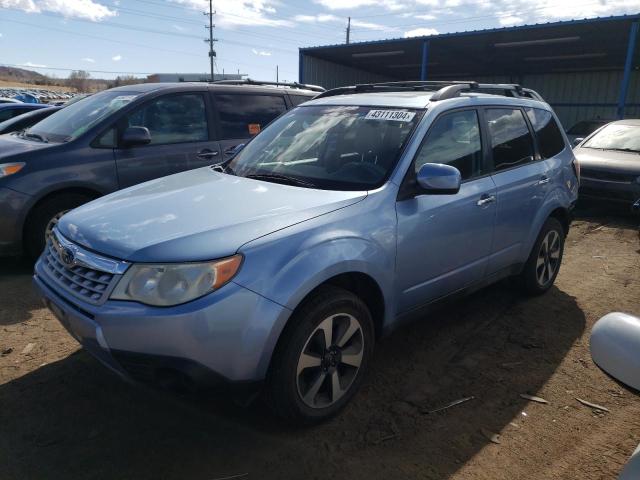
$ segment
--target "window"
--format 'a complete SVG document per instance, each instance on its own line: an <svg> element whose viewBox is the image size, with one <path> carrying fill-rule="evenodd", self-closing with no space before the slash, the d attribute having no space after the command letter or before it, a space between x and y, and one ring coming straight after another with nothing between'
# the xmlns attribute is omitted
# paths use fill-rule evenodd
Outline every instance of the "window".
<svg viewBox="0 0 640 480"><path fill-rule="evenodd" d="M287 110L283 96L277 95L256 95L218 94L214 96L219 118L222 139L243 139L248 138L258 133L269 123Z"/></svg>
<svg viewBox="0 0 640 480"><path fill-rule="evenodd" d="M0 110L0 121L4 121L21 114L25 112L21 110L3 109L5 110Z"/></svg>
<svg viewBox="0 0 640 480"><path fill-rule="evenodd" d="M116 128L112 127L97 139L92 146L99 148L116 148Z"/></svg>
<svg viewBox="0 0 640 480"><path fill-rule="evenodd" d="M477 112L473 110L466 110L447 114L439 117L431 127L423 144L417 154L415 162L415 173L426 163L438 163L447 164L455 167L461 172L462 181L481 174L482 170L482 151Z"/></svg>
<svg viewBox="0 0 640 480"><path fill-rule="evenodd" d="M551 112L545 110L534 108L526 108L526 112L535 131L538 141L541 156L545 159L553 157L564 150L565 146L564 139L556 122Z"/></svg>
<svg viewBox="0 0 640 480"><path fill-rule="evenodd" d="M310 100L313 98L312 96L298 95L289 94L289 97L293 105L293 106L297 106L302 103Z"/></svg>
<svg viewBox="0 0 640 480"><path fill-rule="evenodd" d="M273 125L252 141L230 161L225 172L244 177L253 177L263 180L329 190L367 190L380 187L393 169L422 112L408 109L397 110L352 106L304 106L292 110L274 121Z"/></svg>
<svg viewBox="0 0 640 480"><path fill-rule="evenodd" d="M126 126L139 126L148 128L151 135L151 145L170 144L203 141L208 140L208 131L204 99L202 95L196 94L182 94L161 97L146 104L128 116Z"/></svg>
<svg viewBox="0 0 640 480"><path fill-rule="evenodd" d="M521 109L499 108L486 109L486 117L489 129L493 159L494 171L499 171L532 161L534 152L532 138Z"/></svg>

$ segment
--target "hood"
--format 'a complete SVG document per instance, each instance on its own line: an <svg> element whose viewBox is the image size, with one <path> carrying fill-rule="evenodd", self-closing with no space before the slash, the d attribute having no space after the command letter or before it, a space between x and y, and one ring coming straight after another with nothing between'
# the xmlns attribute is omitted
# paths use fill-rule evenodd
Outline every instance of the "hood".
<svg viewBox="0 0 640 480"><path fill-rule="evenodd" d="M23 139L11 134L0 135L0 160L19 154L27 154L45 148L49 148L59 144L53 143L46 143L33 140Z"/></svg>
<svg viewBox="0 0 640 480"><path fill-rule="evenodd" d="M232 255L245 243L278 230L355 203L366 197L366 192L349 192L318 190L272 183L219 173L205 167L147 182L98 199L74 210L64 216L58 224L59 231L67 238L96 252L116 258L137 262L172 262L209 260Z"/></svg>
<svg viewBox="0 0 640 480"><path fill-rule="evenodd" d="M640 153L624 152L586 148L575 148L573 152L581 167L586 170L604 170L614 173L640 175Z"/></svg>

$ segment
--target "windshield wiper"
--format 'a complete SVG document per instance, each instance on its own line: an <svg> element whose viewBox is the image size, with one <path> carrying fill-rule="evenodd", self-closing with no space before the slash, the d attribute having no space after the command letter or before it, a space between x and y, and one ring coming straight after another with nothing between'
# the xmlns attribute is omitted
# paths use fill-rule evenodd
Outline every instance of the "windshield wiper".
<svg viewBox="0 0 640 480"><path fill-rule="evenodd" d="M26 130L22 132L22 137L25 138L31 138L35 139L44 143L48 143L48 139L42 135L35 133L30 132Z"/></svg>
<svg viewBox="0 0 640 480"><path fill-rule="evenodd" d="M264 174L254 174L246 175L246 178L256 179L260 180L271 181L278 183L282 183L295 186L300 186L310 188L314 188L317 186L311 182L297 178L279 174L266 173Z"/></svg>

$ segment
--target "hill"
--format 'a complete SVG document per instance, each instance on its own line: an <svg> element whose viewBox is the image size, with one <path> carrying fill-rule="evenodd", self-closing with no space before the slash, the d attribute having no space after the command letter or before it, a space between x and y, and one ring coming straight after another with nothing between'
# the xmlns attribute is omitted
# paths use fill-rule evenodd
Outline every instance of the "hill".
<svg viewBox="0 0 640 480"><path fill-rule="evenodd" d="M34 71L20 68L12 67L0 66L0 80L24 83L42 84L48 80L46 76Z"/></svg>

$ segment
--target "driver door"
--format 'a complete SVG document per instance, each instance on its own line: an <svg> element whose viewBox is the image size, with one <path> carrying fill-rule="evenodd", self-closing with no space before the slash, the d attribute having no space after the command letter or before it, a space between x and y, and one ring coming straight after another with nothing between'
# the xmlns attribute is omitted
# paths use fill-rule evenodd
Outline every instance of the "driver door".
<svg viewBox="0 0 640 480"><path fill-rule="evenodd" d="M482 279L485 275L492 244L496 211L496 188L492 178L485 173L486 163L482 145L478 112L473 108L443 114L435 120L417 153L408 176L410 182L424 163L439 163L454 166L461 172L462 184L458 194L420 194L398 201L396 206L398 222L397 267L399 313L405 312L464 288Z"/></svg>

